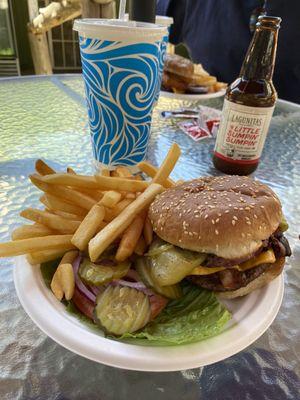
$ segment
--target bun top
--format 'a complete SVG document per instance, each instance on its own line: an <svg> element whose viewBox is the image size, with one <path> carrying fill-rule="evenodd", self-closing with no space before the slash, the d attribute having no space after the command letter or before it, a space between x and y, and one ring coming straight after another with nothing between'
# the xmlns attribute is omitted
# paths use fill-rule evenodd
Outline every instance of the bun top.
<svg viewBox="0 0 300 400"><path fill-rule="evenodd" d="M185 249L213 254L223 258L232 259L249 255L260 248L263 240L267 239L278 227L282 217L281 203L273 191L267 186L248 177L234 176L222 176L220 177L206 177L193 180L167 190L158 196L151 205L149 211L149 216L156 234L165 241Z"/></svg>
<svg viewBox="0 0 300 400"><path fill-rule="evenodd" d="M188 59L178 55L174 54L166 54L164 65L164 70L171 73L184 77L189 78L191 79L193 75L194 71L194 65L192 61Z"/></svg>

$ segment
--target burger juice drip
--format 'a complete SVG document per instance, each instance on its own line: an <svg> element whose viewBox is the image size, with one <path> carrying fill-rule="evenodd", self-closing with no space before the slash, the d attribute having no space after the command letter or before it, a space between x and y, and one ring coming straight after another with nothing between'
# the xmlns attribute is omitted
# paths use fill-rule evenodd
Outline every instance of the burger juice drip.
<svg viewBox="0 0 300 400"><path fill-rule="evenodd" d="M277 94L272 82L276 53L278 33L281 19L277 17L260 16L258 20L255 33L248 49L239 77L228 87L224 102L222 117L214 151L213 160L215 167L221 171L230 174L247 175L251 173L257 168L271 120L277 98Z"/></svg>

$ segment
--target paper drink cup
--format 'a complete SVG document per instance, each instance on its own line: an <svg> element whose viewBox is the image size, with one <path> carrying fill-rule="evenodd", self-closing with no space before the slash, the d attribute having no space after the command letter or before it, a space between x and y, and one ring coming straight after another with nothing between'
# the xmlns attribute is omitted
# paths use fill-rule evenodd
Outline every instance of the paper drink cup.
<svg viewBox="0 0 300 400"><path fill-rule="evenodd" d="M93 152L97 167L100 169L104 166L113 170L118 164L134 168L136 164L145 158L149 139L153 106L155 101L158 82L160 78L160 68L161 46L163 39L167 34L167 27L152 24L129 21L98 19L83 19L74 21L74 30L78 31L83 74Z"/></svg>

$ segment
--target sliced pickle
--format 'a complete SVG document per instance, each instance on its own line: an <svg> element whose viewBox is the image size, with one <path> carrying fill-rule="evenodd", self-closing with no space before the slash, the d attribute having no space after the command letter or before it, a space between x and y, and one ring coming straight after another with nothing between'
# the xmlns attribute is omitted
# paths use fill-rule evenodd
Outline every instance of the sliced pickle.
<svg viewBox="0 0 300 400"><path fill-rule="evenodd" d="M279 228L281 232L284 232L288 230L289 228L288 222L287 221L284 216L283 214L281 220L281 221L279 225Z"/></svg>
<svg viewBox="0 0 300 400"><path fill-rule="evenodd" d="M134 332L144 327L150 320L151 309L148 296L142 292L130 287L114 286L116 287L110 286L105 289L105 291L97 297L97 304L95 308L95 319L99 325L105 329L109 333L116 335L121 335Z"/></svg>
<svg viewBox="0 0 300 400"><path fill-rule="evenodd" d="M175 284L179 282L188 275L189 275L194 268L200 265L206 259L206 254L194 252L187 250L182 249L178 247L173 246L172 248L163 252L156 256L150 258L152 266L152 275L158 284L162 286L167 286Z"/></svg>
<svg viewBox="0 0 300 400"><path fill-rule="evenodd" d="M120 279L126 275L127 275L131 265L131 262L127 260L123 262L118 264L115 266L111 267L113 271L113 279Z"/></svg>
<svg viewBox="0 0 300 400"><path fill-rule="evenodd" d="M126 275L131 265L129 261L125 261L114 266L110 266L92 263L89 259L85 258L81 264L78 272L81 279L87 284L98 286L105 284L115 279L120 279Z"/></svg>
<svg viewBox="0 0 300 400"><path fill-rule="evenodd" d="M165 251L169 250L174 247L172 244L167 243L159 238L156 238L152 243L148 251L145 255L151 257L157 256Z"/></svg>
<svg viewBox="0 0 300 400"><path fill-rule="evenodd" d="M177 299L182 297L182 289L178 284L174 285L166 286L160 286L153 276L151 272L151 268L149 259L145 257L141 257L136 260L135 266L144 284L152 289L157 293L170 299Z"/></svg>

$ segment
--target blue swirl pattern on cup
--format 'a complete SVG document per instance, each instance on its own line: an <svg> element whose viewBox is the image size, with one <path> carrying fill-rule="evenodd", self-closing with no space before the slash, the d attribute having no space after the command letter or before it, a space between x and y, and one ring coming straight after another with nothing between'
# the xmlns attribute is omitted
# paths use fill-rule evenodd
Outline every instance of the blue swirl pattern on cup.
<svg viewBox="0 0 300 400"><path fill-rule="evenodd" d="M169 39L169 34L165 36L164 36L161 43L160 47L159 60L159 74L157 84L155 99L155 104L157 103L160 93L161 88L162 78L164 66L166 52Z"/></svg>
<svg viewBox="0 0 300 400"><path fill-rule="evenodd" d="M161 42L151 43L123 43L119 41L111 41L87 38L80 36L79 40L90 128L94 155L95 159L101 163L112 166L121 165L133 166L145 158L150 130L152 112L159 76L159 59Z"/></svg>

